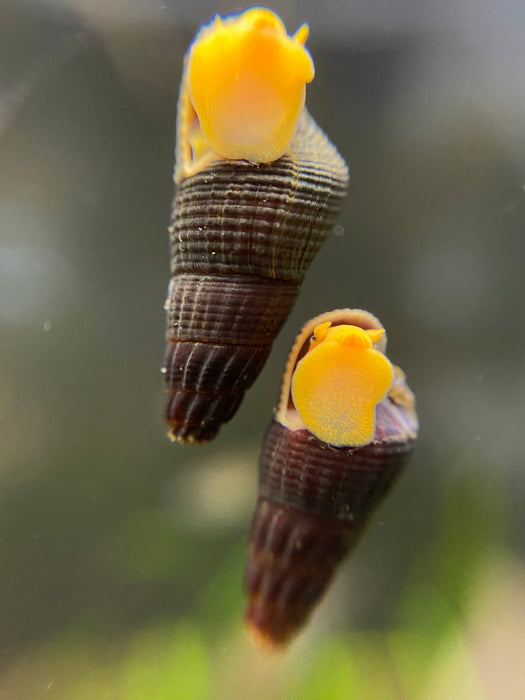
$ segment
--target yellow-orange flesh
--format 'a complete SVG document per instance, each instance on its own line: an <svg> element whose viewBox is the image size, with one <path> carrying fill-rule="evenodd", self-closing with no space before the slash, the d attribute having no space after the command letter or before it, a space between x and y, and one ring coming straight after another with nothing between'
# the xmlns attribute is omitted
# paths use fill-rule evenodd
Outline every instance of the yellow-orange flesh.
<svg viewBox="0 0 525 700"><path fill-rule="evenodd" d="M322 441L334 446L361 446L372 442L375 430L375 407L387 394L394 380L394 370L388 359L373 346L383 335L383 330L364 330L354 325L341 325L332 327L329 321L315 327L307 354L299 361L293 374L291 389L293 403L306 428Z"/></svg>
<svg viewBox="0 0 525 700"><path fill-rule="evenodd" d="M304 45L308 35L308 26L303 24L294 36L289 36L280 18L270 10L262 8L252 8L243 13L222 19L218 16L200 30L190 48L186 64L185 86L198 120L198 127L189 134L195 160L207 147L218 156L229 159L243 159L256 162L270 162L276 160L288 150L304 106L305 96L305 84L313 79L314 69L311 57Z"/></svg>

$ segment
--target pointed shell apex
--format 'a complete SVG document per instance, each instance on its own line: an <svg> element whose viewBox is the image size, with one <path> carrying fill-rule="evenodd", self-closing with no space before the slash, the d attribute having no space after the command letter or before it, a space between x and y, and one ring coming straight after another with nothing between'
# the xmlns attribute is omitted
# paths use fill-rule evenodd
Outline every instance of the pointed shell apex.
<svg viewBox="0 0 525 700"><path fill-rule="evenodd" d="M252 643L259 651L267 656L274 656L284 652L286 648L286 641L278 641L274 639L269 635L264 632L251 620L246 620L245 623L248 635Z"/></svg>

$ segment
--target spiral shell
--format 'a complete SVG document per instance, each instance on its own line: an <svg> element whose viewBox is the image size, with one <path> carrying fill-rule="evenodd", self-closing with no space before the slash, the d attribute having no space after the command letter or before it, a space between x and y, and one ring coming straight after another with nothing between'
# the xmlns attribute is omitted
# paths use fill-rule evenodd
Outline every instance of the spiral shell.
<svg viewBox="0 0 525 700"><path fill-rule="evenodd" d="M171 439L186 441L212 440L221 425L233 416L246 391L260 373L276 336L294 304L304 274L334 224L347 189L348 169L340 155L304 108L304 86L313 76L313 65L304 45L308 31L304 24L293 37L288 36L279 18L267 9L256 8L224 20L217 18L199 32L186 58L179 100L175 176L176 186L170 230L171 276L166 303L167 320L165 368L167 397L165 413ZM221 65L225 51L222 42L233 50ZM248 81L254 72L260 71L253 85ZM231 85L243 86L237 95Z"/></svg>
<svg viewBox="0 0 525 700"><path fill-rule="evenodd" d="M279 406L266 434L260 458L258 499L251 526L245 584L248 595L246 622L258 644L277 647L287 642L305 622L328 586L339 563L356 544L369 517L384 497L405 465L414 445L418 428L414 399L401 370L389 363L385 356L386 338L378 319L364 311L347 309L330 312L307 322L292 348L284 377Z"/></svg>

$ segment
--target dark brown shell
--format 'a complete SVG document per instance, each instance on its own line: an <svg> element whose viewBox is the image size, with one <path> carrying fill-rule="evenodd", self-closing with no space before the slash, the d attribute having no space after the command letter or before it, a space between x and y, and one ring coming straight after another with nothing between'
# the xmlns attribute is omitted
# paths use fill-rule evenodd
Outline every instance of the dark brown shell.
<svg viewBox="0 0 525 700"><path fill-rule="evenodd" d="M368 518L387 493L405 465L414 445L418 427L413 398L401 371L396 369L396 380L388 396L377 406L375 435L371 443L362 447L334 447L321 441L306 429L292 429L279 421L289 394L282 395L279 411L266 433L259 465L259 495L249 537L249 551L245 582L248 598L246 617L249 627L260 642L275 646L285 643L304 623L330 583L337 565L356 544ZM364 322L354 324L369 328L374 327L370 314ZM295 360L301 351L301 342L295 346Z"/></svg>
<svg viewBox="0 0 525 700"><path fill-rule="evenodd" d="M348 182L348 168L335 148L305 110L289 153L272 164L254 164L243 161L218 161L180 181L176 187L170 231L171 277L166 304L167 318L165 371L167 396L165 416L173 439L189 441L211 440L222 424L233 416L245 392L259 374L270 351L272 343L291 310L305 272L334 225Z"/></svg>

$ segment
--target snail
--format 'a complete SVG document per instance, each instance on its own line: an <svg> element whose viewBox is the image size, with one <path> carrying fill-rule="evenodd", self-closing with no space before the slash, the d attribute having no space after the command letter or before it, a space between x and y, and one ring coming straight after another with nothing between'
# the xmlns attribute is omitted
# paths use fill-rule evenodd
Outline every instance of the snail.
<svg viewBox="0 0 525 700"><path fill-rule="evenodd" d="M369 517L381 501L405 465L415 443L418 427L414 397L407 385L404 373L385 357L386 337L379 320L367 311L347 309L332 311L312 319L303 328L291 350L283 380L279 404L265 436L260 458L258 498L249 536L249 550L245 576L248 599L245 622L258 645L280 648L300 629L327 588L339 563L356 544Z"/></svg>
<svg viewBox="0 0 525 700"><path fill-rule="evenodd" d="M332 229L347 189L349 171L343 159L305 109L305 86L314 76L313 60L304 45L309 33L306 24L290 37L279 17L267 9L253 8L240 14L214 20L200 28L186 56L178 104L174 200L170 227L171 275L165 307L167 318L165 367L166 395L165 415L171 440L200 442L212 439L223 423L231 419L248 389L262 369L275 338L293 306L307 268Z"/></svg>

